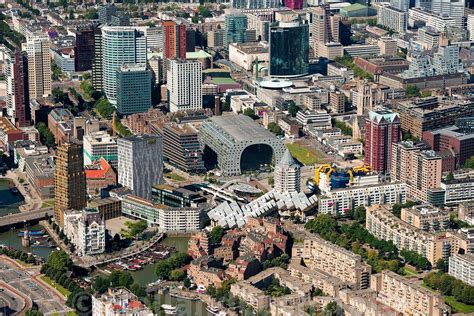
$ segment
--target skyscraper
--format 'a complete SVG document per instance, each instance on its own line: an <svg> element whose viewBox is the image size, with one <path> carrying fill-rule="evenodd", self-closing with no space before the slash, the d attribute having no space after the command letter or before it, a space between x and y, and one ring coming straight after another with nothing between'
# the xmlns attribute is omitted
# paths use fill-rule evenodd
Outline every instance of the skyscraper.
<svg viewBox="0 0 474 316"><path fill-rule="evenodd" d="M95 50L95 39L96 27L85 27L87 28L78 29L74 32L75 34L76 43L74 48L75 68L76 71L86 71L91 70L94 58Z"/></svg>
<svg viewBox="0 0 474 316"><path fill-rule="evenodd" d="M18 127L22 127L26 126L29 103L28 82L28 72L27 70L28 66L26 53L17 50L13 51L7 48L5 56L5 68L6 94L7 115L13 124Z"/></svg>
<svg viewBox="0 0 474 316"><path fill-rule="evenodd" d="M303 9L304 3L304 1L302 0L285 0L284 3L285 7L286 7L293 10L299 10Z"/></svg>
<svg viewBox="0 0 474 316"><path fill-rule="evenodd" d="M329 5L325 4L317 7L311 7L309 11L311 15L310 23L310 27L312 47L316 47L318 42L319 43L325 44L329 42L333 42L334 40L331 29L331 17Z"/></svg>
<svg viewBox="0 0 474 316"><path fill-rule="evenodd" d="M304 75L308 73L309 59L309 28L308 24L303 24L299 21L292 22L278 22L270 27L270 75L277 77L288 77Z"/></svg>
<svg viewBox="0 0 474 316"><path fill-rule="evenodd" d="M145 112L152 106L151 101L151 92L152 76L151 71L146 68L146 64L124 64L117 71L117 109L119 114L131 114L141 112Z"/></svg>
<svg viewBox="0 0 474 316"><path fill-rule="evenodd" d="M135 29L134 27L118 27L106 26L102 28L102 47L103 89L108 99L112 104L116 104L117 98L117 70L124 64L128 64L141 63L146 64L147 59L146 50L147 52L146 39L144 33Z"/></svg>
<svg viewBox="0 0 474 316"><path fill-rule="evenodd" d="M47 96L51 94L51 60L49 39L46 34L38 34L28 38L27 41L24 45L24 50L26 50L28 58L28 74L29 98L34 99Z"/></svg>
<svg viewBox="0 0 474 316"><path fill-rule="evenodd" d="M86 181L83 163L83 147L79 144L71 142L68 142L61 145L56 149L55 164L55 198L54 213L56 222L63 228L64 222L64 212L68 209L73 209L80 210L86 206Z"/></svg>
<svg viewBox="0 0 474 316"><path fill-rule="evenodd" d="M92 77L91 79L93 87L98 91L103 91L103 65L102 42L102 33L101 28L97 28L94 34L94 55L92 65Z"/></svg>
<svg viewBox="0 0 474 316"><path fill-rule="evenodd" d="M177 59L175 58L186 59L186 25L180 22L172 21L162 21L163 32L163 36L164 44L163 42L164 53L164 57L168 59Z"/></svg>
<svg viewBox="0 0 474 316"><path fill-rule="evenodd" d="M287 149L279 163L275 166L274 177L274 184L275 190L281 193L288 192L301 192L301 173L300 166L295 162L288 149Z"/></svg>
<svg viewBox="0 0 474 316"><path fill-rule="evenodd" d="M118 139L118 182L132 190L134 194L140 197L151 200L152 185L163 183L163 179L162 140L161 136L144 135L142 136L134 136Z"/></svg>
<svg viewBox="0 0 474 316"><path fill-rule="evenodd" d="M225 16L225 22L224 27L225 31L224 36L224 49L227 50L230 43L241 43L245 42L247 30L248 22L247 16L242 14L229 14Z"/></svg>
<svg viewBox="0 0 474 316"><path fill-rule="evenodd" d="M375 171L386 174L390 173L392 144L399 142L400 138L400 120L398 114L386 109L377 109L379 110L370 111L367 119L366 120L365 143L365 164L370 166Z"/></svg>
<svg viewBox="0 0 474 316"><path fill-rule="evenodd" d="M168 71L168 80L167 84L169 103L169 108L170 112L201 109L202 107L202 66L200 62L196 60L185 60L177 59L172 61L171 59Z"/></svg>
<svg viewBox="0 0 474 316"><path fill-rule="evenodd" d="M98 10L99 22L104 25L105 25L111 22L112 16L113 16L117 13L117 9L114 5L106 4L107 5L103 5L99 6Z"/></svg>

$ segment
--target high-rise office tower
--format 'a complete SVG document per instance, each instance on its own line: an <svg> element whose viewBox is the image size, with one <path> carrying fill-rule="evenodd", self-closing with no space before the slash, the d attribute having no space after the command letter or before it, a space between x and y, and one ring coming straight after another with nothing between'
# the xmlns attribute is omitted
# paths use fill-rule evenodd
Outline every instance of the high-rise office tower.
<svg viewBox="0 0 474 316"><path fill-rule="evenodd" d="M72 142L68 142L61 145L56 149L55 164L55 198L54 213L56 222L63 228L64 222L64 212L68 209L74 209L79 210L86 207L86 181L83 160L83 149L82 145Z"/></svg>
<svg viewBox="0 0 474 316"><path fill-rule="evenodd" d="M392 144L399 142L400 138L400 120L398 114L386 109L379 109L370 112L368 117L366 120L365 143L365 164L370 166L375 171L386 174L390 173Z"/></svg>
<svg viewBox="0 0 474 316"><path fill-rule="evenodd" d="M304 4L304 0L285 0L284 3L285 7L286 7L293 10L299 10L303 9Z"/></svg>
<svg viewBox="0 0 474 316"><path fill-rule="evenodd" d="M196 60L185 60L177 59L172 61L171 59L168 71L168 80L167 84L169 103L169 108L170 112L201 109L202 107L202 66L200 62Z"/></svg>
<svg viewBox="0 0 474 316"><path fill-rule="evenodd" d="M152 186L163 183L163 169L162 150L163 146L161 136L144 135L142 136L134 136L118 139L118 182L132 190L134 194L140 197L151 200L151 196Z"/></svg>
<svg viewBox="0 0 474 316"><path fill-rule="evenodd" d="M152 106L151 101L151 93L152 75L151 71L146 68L146 64L123 64L117 71L117 109L119 114L130 114L142 112L145 112Z"/></svg>
<svg viewBox="0 0 474 316"><path fill-rule="evenodd" d="M357 84L357 115L363 115L369 113L373 108L373 104L372 89L370 83L366 80L359 80Z"/></svg>
<svg viewBox="0 0 474 316"><path fill-rule="evenodd" d="M102 49L103 89L108 99L112 104L116 104L117 98L117 70L124 64L133 64L137 63L146 64L147 58L146 51L147 53L146 39L144 33L132 27L125 27L121 26L117 27L109 26L102 27Z"/></svg>
<svg viewBox="0 0 474 316"><path fill-rule="evenodd" d="M94 58L95 52L95 32L96 27L91 26L84 28L78 29L74 32L75 36L76 43L74 48L75 68L76 71L86 71L91 70Z"/></svg>
<svg viewBox="0 0 474 316"><path fill-rule="evenodd" d="M50 45L48 36L45 34L39 34L28 38L26 43L24 43L24 49L27 53L28 59L28 72L29 98L34 99L47 96L51 94L51 64Z"/></svg>
<svg viewBox="0 0 474 316"><path fill-rule="evenodd" d="M270 32L270 75L277 77L291 77L304 75L308 73L309 59L309 28L308 24L303 24L299 21L292 22L278 22L271 27Z"/></svg>
<svg viewBox="0 0 474 316"><path fill-rule="evenodd" d="M180 22L172 21L163 21L162 24L164 45L163 43L164 51L164 57L168 59L177 59L175 58L186 59L186 25Z"/></svg>
<svg viewBox="0 0 474 316"><path fill-rule="evenodd" d="M229 14L225 16L225 22L224 27L225 31L224 36L224 49L227 50L230 43L241 43L245 42L247 30L248 22L247 16L242 14Z"/></svg>
<svg viewBox="0 0 474 316"><path fill-rule="evenodd" d="M92 84L96 91L103 91L103 67L102 44L102 32L100 27L95 30L94 36L94 55L92 65Z"/></svg>
<svg viewBox="0 0 474 316"><path fill-rule="evenodd" d="M98 10L99 22L104 25L108 24L111 22L112 16L116 15L117 11L117 9L114 5L106 4L107 5L103 5L99 6Z"/></svg>
<svg viewBox="0 0 474 316"><path fill-rule="evenodd" d="M275 166L274 177L274 184L275 190L281 193L290 192L301 192L301 173L300 166L295 162L288 149L287 148L285 153L278 164Z"/></svg>
<svg viewBox="0 0 474 316"><path fill-rule="evenodd" d="M7 48L5 54L5 58L4 62L5 68L6 94L7 115L13 124L18 127L23 127L27 125L28 117L29 100L28 85L28 66L26 53L18 50L12 51Z"/></svg>
<svg viewBox="0 0 474 316"><path fill-rule="evenodd" d="M310 8L309 12L311 17L310 20L310 27L312 47L316 47L317 43L321 43L324 44L330 42L334 42L333 35L331 29L331 17L329 5L325 4L320 6Z"/></svg>

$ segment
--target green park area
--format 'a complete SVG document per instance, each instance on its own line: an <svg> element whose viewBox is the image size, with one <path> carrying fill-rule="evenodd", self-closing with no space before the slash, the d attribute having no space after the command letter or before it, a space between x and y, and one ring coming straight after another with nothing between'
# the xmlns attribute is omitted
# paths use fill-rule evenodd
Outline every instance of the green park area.
<svg viewBox="0 0 474 316"><path fill-rule="evenodd" d="M314 150L309 149L309 146L305 146L296 142L291 144L286 144L287 148L289 149L292 156L300 162L305 165L312 165L319 164L324 162L322 155L323 154L319 154L313 149Z"/></svg>
<svg viewBox="0 0 474 316"><path fill-rule="evenodd" d="M49 278L48 276L42 275L44 276L40 276L41 279L52 287L59 291L62 295L66 297L70 295L71 293L70 291L65 288Z"/></svg>

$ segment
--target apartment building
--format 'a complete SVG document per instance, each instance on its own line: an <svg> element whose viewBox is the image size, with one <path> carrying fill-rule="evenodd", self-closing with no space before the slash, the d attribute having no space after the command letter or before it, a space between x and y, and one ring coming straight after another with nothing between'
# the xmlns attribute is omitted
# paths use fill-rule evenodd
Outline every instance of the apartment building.
<svg viewBox="0 0 474 316"><path fill-rule="evenodd" d="M409 224L393 215L389 206L385 205L374 205L367 208L366 219L366 229L377 238L388 241L392 241L399 250L411 250L425 257L434 265L438 260L442 258L442 241L435 235L424 231Z"/></svg>
<svg viewBox="0 0 474 316"><path fill-rule="evenodd" d="M154 204L152 201L141 198L137 196L129 195L122 202L122 213L137 219L144 219L151 225L157 226L161 232L195 232L202 228L205 220L205 211L203 207L168 207L161 204Z"/></svg>
<svg viewBox="0 0 474 316"><path fill-rule="evenodd" d="M392 181L399 181L407 184L407 197L424 202L428 202L428 194L429 190L439 188L441 183L442 167L442 158L433 151L425 149L428 147L424 144L410 141L403 141L392 145L391 174Z"/></svg>
<svg viewBox="0 0 474 316"><path fill-rule="evenodd" d="M301 254L301 256L307 267L313 270L317 269L330 276L336 277L349 284L349 287L355 289L366 289L369 285L369 279L371 271L371 267L362 260L361 256L329 242L316 235L308 235L304 241L304 245Z"/></svg>
<svg viewBox="0 0 474 316"><path fill-rule="evenodd" d="M421 285L390 271L384 271L379 274L372 275L371 280L371 289L377 291L377 301L386 305L405 315L430 316L442 316L450 314L450 308L446 305L442 296L422 287Z"/></svg>
<svg viewBox="0 0 474 316"><path fill-rule="evenodd" d="M445 179L441 182L440 187L443 191L444 195L444 204L453 205L462 203L470 201L474 199L474 178L472 174L467 174L459 176L459 177L455 175L455 179L451 180L447 180Z"/></svg>
<svg viewBox="0 0 474 316"><path fill-rule="evenodd" d="M406 183L396 182L393 183L384 183L337 189L332 190L325 195L320 197L318 202L319 206L319 212L324 214L329 213L335 215L342 215L359 206L367 206L381 204L387 204L406 203Z"/></svg>
<svg viewBox="0 0 474 316"><path fill-rule="evenodd" d="M304 282L312 284L314 288L320 289L326 294L332 297L336 297L339 291L343 289L347 288L347 283L325 272L316 269L316 270L311 269L302 265L299 258L293 258L287 268L291 276Z"/></svg>
<svg viewBox="0 0 474 316"><path fill-rule="evenodd" d="M418 98L400 102L396 106L396 110L400 116L400 126L403 131L410 131L414 138L422 139L424 131L438 129L455 124L456 119L474 115L474 104L471 100L457 97L442 98L436 97Z"/></svg>
<svg viewBox="0 0 474 316"><path fill-rule="evenodd" d="M448 273L452 276L471 286L474 286L474 254L458 254L449 258L449 268Z"/></svg>
<svg viewBox="0 0 474 316"><path fill-rule="evenodd" d="M401 220L409 224L425 231L431 232L435 232L442 231L447 229L449 225L449 212L443 209L437 208L429 204L424 204L422 205L418 205L411 208L405 208L401 210Z"/></svg>
<svg viewBox="0 0 474 316"><path fill-rule="evenodd" d="M138 297L125 288L109 288L107 292L103 294L95 296L94 294L92 297L92 314L99 316L133 315L136 316L154 316L153 312L149 309L138 298Z"/></svg>

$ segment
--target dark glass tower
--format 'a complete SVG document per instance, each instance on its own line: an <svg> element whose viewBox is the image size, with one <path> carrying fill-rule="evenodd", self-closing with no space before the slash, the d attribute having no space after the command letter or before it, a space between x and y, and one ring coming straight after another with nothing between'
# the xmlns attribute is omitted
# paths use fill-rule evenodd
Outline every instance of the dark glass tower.
<svg viewBox="0 0 474 316"><path fill-rule="evenodd" d="M270 27L270 75L273 77L294 77L304 75L308 73L309 55L309 28L308 24L303 24L299 21L292 22L278 22Z"/></svg>

